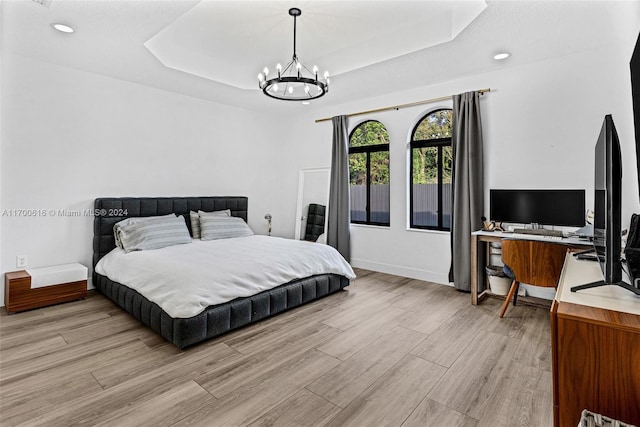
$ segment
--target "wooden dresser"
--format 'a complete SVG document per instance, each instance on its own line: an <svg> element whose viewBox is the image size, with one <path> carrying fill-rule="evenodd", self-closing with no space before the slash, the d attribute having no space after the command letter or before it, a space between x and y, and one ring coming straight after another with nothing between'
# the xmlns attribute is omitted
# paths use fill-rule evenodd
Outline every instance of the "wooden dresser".
<svg viewBox="0 0 640 427"><path fill-rule="evenodd" d="M567 255L551 311L553 376L554 423L556 427L574 427L579 424L581 411L585 409L623 422L640 425L640 297L620 287L608 286L584 290L574 293L569 290L573 286L603 279L598 262L576 260L571 254Z"/></svg>

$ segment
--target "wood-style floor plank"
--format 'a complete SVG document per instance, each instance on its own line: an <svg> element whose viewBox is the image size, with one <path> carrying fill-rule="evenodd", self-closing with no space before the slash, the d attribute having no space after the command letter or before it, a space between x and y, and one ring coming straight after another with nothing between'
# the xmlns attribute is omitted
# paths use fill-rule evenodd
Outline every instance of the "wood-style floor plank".
<svg viewBox="0 0 640 427"><path fill-rule="evenodd" d="M4 395L0 403L0 414L2 414L2 425L16 425L24 422L27 423L32 419L44 415L49 411L49 407L55 406L76 399L102 391L100 386L90 373L85 373L78 375L71 375L64 382L63 393L60 392L61 385L59 383L47 382L38 387L33 387L29 393L23 393L16 395L12 398Z"/></svg>
<svg viewBox="0 0 640 427"><path fill-rule="evenodd" d="M296 358L307 351L318 346L338 333L336 329L322 324L316 323L292 332L287 338L291 341L278 346L275 342L273 348L259 353L239 357L199 375L194 379L216 397L222 397L243 386L256 380L270 370L276 369L283 365L290 363L291 359Z"/></svg>
<svg viewBox="0 0 640 427"><path fill-rule="evenodd" d="M357 299L348 299L340 306L340 310L333 316L323 322L328 325L342 330L346 330L366 320L372 319L383 309L389 306L400 297L396 294L382 290L376 290L365 293Z"/></svg>
<svg viewBox="0 0 640 427"><path fill-rule="evenodd" d="M514 355L514 360L522 365L541 369L550 372L552 367L551 354L551 334L550 317L547 310L537 308L533 308L524 312L524 335L528 339L521 339Z"/></svg>
<svg viewBox="0 0 640 427"><path fill-rule="evenodd" d="M326 422L341 410L340 408L332 404L324 399L305 389L304 388L251 423L250 427L299 426L320 426Z"/></svg>
<svg viewBox="0 0 640 427"><path fill-rule="evenodd" d="M157 369L161 369L166 365L180 359L182 351L170 343L163 340L163 344L153 349L133 354L125 360L120 360L115 363L111 363L99 368L92 369L91 373L101 386L105 389L143 374Z"/></svg>
<svg viewBox="0 0 640 427"><path fill-rule="evenodd" d="M161 394L134 405L128 405L120 410L116 410L110 417L94 425L97 427L128 426L134 427L148 425L158 427L171 425L190 414L217 400L192 379L172 388Z"/></svg>
<svg viewBox="0 0 640 427"><path fill-rule="evenodd" d="M468 295L460 293L450 286L441 286L431 293L412 308L411 315L404 321L403 326L425 334L431 334L436 330L453 314L459 309L468 305L469 301Z"/></svg>
<svg viewBox="0 0 640 427"><path fill-rule="evenodd" d="M0 386L4 386L9 383L35 377L42 372L53 372L59 374L87 372L113 362L110 357L114 357L118 361L128 357L134 352L142 352L146 350L146 345L124 332L119 334L113 335L106 339L82 345L66 346L59 351L52 352L25 360L20 359L2 363L2 370L0 370Z"/></svg>
<svg viewBox="0 0 640 427"><path fill-rule="evenodd" d="M481 310L469 310L462 308L448 319L413 350L412 354L445 367L450 367L467 348L479 332L484 331L500 318L492 316Z"/></svg>
<svg viewBox="0 0 640 427"><path fill-rule="evenodd" d="M379 310L376 315L358 323L347 329L317 349L342 360L346 360L361 349L403 321L407 314L405 311L391 307L386 307Z"/></svg>
<svg viewBox="0 0 640 427"><path fill-rule="evenodd" d="M430 399L477 419L479 419L488 400L495 390L506 371L512 358L518 343L516 339L490 332L480 332L472 341L465 351L447 371L428 396Z"/></svg>
<svg viewBox="0 0 640 427"><path fill-rule="evenodd" d="M60 334L75 327L89 325L99 320L111 317L106 311L96 311L73 315L75 314L67 315L63 312L59 312L56 316L49 316L33 317L28 320L24 324L16 323L0 333L2 337L0 348L4 350L27 343L32 343L36 341L47 339ZM14 315L20 315L20 313Z"/></svg>
<svg viewBox="0 0 640 427"><path fill-rule="evenodd" d="M355 354L308 386L308 389L340 407L344 408L358 396L415 347L425 336L417 332L400 327L395 327L376 340L360 350Z"/></svg>
<svg viewBox="0 0 640 427"><path fill-rule="evenodd" d="M550 372L531 367L524 366L513 360L499 380L495 391L487 401L487 405L483 409L478 427L509 427L514 425L553 426L553 412L548 410L548 403L552 398L552 376Z"/></svg>
<svg viewBox="0 0 640 427"><path fill-rule="evenodd" d="M55 334L47 338L31 342L27 342L4 349L0 349L0 360L4 363L18 359L25 360L59 350L68 345L64 338L59 334Z"/></svg>
<svg viewBox="0 0 640 427"><path fill-rule="evenodd" d="M184 353L177 359L165 365L129 379L105 390L78 398L53 407L44 415L30 421L35 425L56 425L65 426L82 424L91 425L107 420L115 413L123 408L134 405L142 404L146 401L153 400L186 382L189 378L202 373L231 357L235 357L239 354L221 342L212 345L202 346L194 351Z"/></svg>
<svg viewBox="0 0 640 427"><path fill-rule="evenodd" d="M411 355L407 355L384 375L367 389L329 422L326 426L399 426L412 413L415 408L426 396L446 371L445 368Z"/></svg>
<svg viewBox="0 0 640 427"><path fill-rule="evenodd" d="M477 427L478 421L474 419L429 399L424 399L416 408L403 424L402 427Z"/></svg>
<svg viewBox="0 0 640 427"><path fill-rule="evenodd" d="M180 421L176 425L184 426L193 425L219 425L226 426L245 425L254 421L260 416L277 406L298 390L337 365L341 361L316 350L311 350L295 358L288 363L268 372L257 380L238 389L212 404L194 413Z"/></svg>
<svg viewBox="0 0 640 427"><path fill-rule="evenodd" d="M2 426L137 425L306 426L329 425L451 426L466 427L489 426L548 427L552 412L549 315L544 309L522 306L510 307L505 319L499 319L500 300L488 299L472 307L469 296L446 286L356 268L358 278L346 290L181 351L102 296L92 291L87 299L12 315L0 314L0 409Z"/></svg>

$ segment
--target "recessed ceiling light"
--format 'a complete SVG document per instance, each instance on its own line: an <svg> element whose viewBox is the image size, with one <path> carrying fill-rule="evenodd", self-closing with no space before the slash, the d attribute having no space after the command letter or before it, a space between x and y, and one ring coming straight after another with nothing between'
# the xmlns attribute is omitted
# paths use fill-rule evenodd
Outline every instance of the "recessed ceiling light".
<svg viewBox="0 0 640 427"><path fill-rule="evenodd" d="M503 60L509 57L510 57L510 53L504 52L494 55L493 59L494 58L496 60Z"/></svg>
<svg viewBox="0 0 640 427"><path fill-rule="evenodd" d="M67 25L58 23L51 24L51 26L58 31L65 33L73 33L75 30L71 27Z"/></svg>
<svg viewBox="0 0 640 427"><path fill-rule="evenodd" d="M310 102L308 101L304 101L303 100L302 105L310 105Z"/></svg>

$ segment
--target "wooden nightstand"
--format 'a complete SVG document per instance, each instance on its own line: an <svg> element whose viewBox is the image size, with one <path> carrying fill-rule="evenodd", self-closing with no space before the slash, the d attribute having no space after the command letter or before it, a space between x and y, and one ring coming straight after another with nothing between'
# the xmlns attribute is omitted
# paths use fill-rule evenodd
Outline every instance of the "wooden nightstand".
<svg viewBox="0 0 640 427"><path fill-rule="evenodd" d="M50 305L86 298L87 294L87 268L78 263L57 266L17 271L5 273L5 308L9 314Z"/></svg>

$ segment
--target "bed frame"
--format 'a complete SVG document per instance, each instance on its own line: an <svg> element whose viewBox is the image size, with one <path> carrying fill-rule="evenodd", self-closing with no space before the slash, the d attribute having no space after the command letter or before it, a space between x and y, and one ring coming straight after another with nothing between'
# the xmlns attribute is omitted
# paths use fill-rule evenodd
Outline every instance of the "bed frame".
<svg viewBox="0 0 640 427"><path fill-rule="evenodd" d="M229 302L208 307L205 311L193 317L187 318L173 318L158 306L133 289L95 273L95 266L100 259L115 247L113 232L113 225L125 218L163 215L174 213L184 216L190 232L191 228L189 211L213 211L230 209L233 216L240 217L247 221L248 198L225 196L222 197L165 197L143 198L99 198L95 200L94 234L93 243L93 283L96 289L179 348L183 348L314 300L338 291L349 285L349 278L332 274L314 276L293 281L249 297L238 298Z"/></svg>

